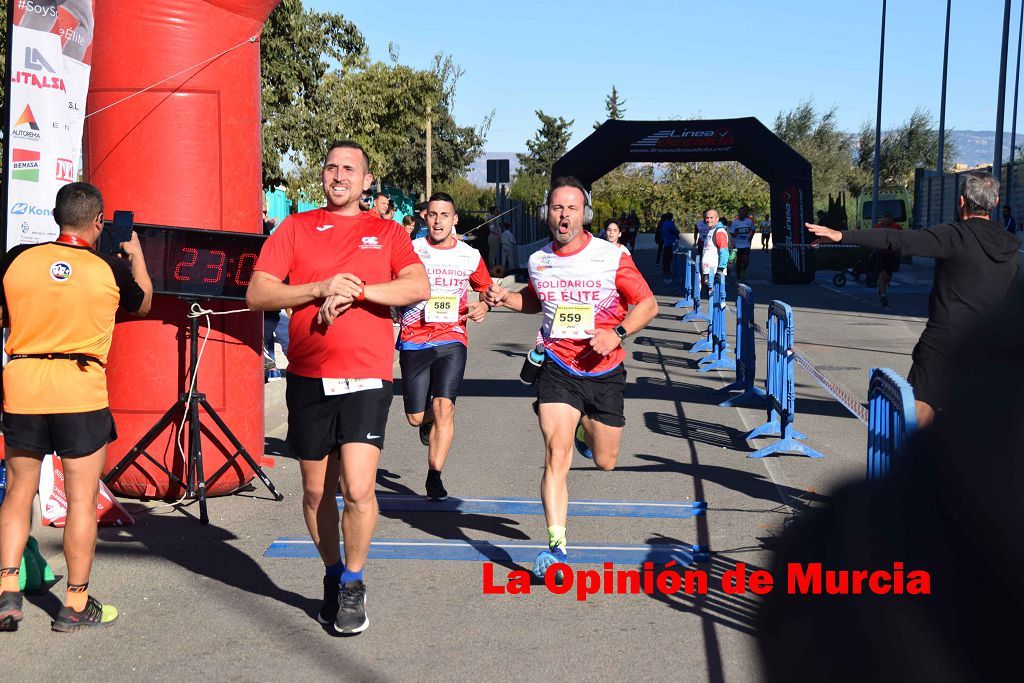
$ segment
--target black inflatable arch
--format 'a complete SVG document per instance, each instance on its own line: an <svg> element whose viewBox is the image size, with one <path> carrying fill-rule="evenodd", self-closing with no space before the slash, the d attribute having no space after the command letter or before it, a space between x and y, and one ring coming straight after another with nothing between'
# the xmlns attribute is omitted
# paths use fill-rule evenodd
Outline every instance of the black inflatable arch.
<svg viewBox="0 0 1024 683"><path fill-rule="evenodd" d="M681 121L640 121L608 120L584 140L554 163L551 177L574 176L589 188L593 182L622 164L629 162L657 162L737 161L769 183L773 245L772 254L772 278L775 283L808 283L814 280L813 253L805 246L808 241L804 223L812 221L813 200L810 163L775 135L755 117L730 119Z"/></svg>

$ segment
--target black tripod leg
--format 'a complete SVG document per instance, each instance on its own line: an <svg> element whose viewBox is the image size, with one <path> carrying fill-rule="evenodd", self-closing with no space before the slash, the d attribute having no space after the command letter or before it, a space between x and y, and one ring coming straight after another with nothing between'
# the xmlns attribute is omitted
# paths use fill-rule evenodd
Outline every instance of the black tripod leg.
<svg viewBox="0 0 1024 683"><path fill-rule="evenodd" d="M200 402L206 411L225 435L226 435L238 452L249 465L262 482L277 501L283 500L283 495L278 492L269 478L265 473L261 466L257 464L241 443L220 417L210 404L203 397Z"/></svg>
<svg viewBox="0 0 1024 683"><path fill-rule="evenodd" d="M105 484L109 484L117 479L124 470L137 459L165 428L172 424L174 415L185 406L185 401L180 399L170 407L161 418L117 464L102 480Z"/></svg>
<svg viewBox="0 0 1024 683"><path fill-rule="evenodd" d="M201 439L201 428L199 416L199 400L205 404L205 399L198 399L194 397L189 403L190 441L189 447L195 469L193 482L194 488L191 492L198 497L200 510L200 524L205 525L209 523L206 495L206 481L202 458Z"/></svg>

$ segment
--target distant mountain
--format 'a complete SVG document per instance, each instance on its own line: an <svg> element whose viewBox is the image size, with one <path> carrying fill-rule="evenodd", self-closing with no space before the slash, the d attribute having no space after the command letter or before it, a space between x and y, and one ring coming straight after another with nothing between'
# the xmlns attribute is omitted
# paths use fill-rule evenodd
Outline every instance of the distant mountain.
<svg viewBox="0 0 1024 683"><path fill-rule="evenodd" d="M981 164L992 165L995 147L995 131L952 130L950 136L957 148L956 162L972 167ZM1009 161L1010 136L1009 131L1005 131L1003 142L1003 162ZM1024 133L1018 131L1016 142L1018 148L1024 144Z"/></svg>
<svg viewBox="0 0 1024 683"><path fill-rule="evenodd" d="M482 156L477 159L471 166L466 175L467 179L474 185L481 187L487 186L486 177L486 161L492 159L510 159L510 174L514 177L519 165L515 152L485 152Z"/></svg>

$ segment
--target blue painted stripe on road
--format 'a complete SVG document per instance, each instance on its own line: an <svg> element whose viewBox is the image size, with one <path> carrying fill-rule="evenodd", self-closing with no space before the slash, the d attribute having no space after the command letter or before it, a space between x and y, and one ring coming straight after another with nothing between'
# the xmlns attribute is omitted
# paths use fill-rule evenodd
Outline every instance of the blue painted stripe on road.
<svg viewBox="0 0 1024 683"><path fill-rule="evenodd" d="M531 563L539 552L548 549L546 542L506 540L496 541L419 539L382 539L372 541L369 553L370 559L419 560L480 561ZM593 564L611 562L617 564L638 565L649 560L660 565L674 559L679 565L688 565L693 563L691 546L675 544L611 545L605 544L570 544L568 552L570 563ZM282 537L273 542L263 556L274 558L318 558L319 554L309 537Z"/></svg>
<svg viewBox="0 0 1024 683"><path fill-rule="evenodd" d="M396 494L378 494L378 503L381 511L420 511L518 515L544 515L543 506L539 499L516 498L460 498L450 497L444 501L429 501L424 496ZM569 501L569 516L660 518L684 519L703 514L708 507L704 501L678 502L594 500ZM339 495L338 500L339 509L344 505Z"/></svg>

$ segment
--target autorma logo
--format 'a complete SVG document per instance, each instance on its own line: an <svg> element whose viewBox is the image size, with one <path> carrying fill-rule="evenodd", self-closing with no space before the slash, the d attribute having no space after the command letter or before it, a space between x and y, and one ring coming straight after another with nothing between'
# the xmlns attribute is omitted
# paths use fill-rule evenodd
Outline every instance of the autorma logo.
<svg viewBox="0 0 1024 683"><path fill-rule="evenodd" d="M40 152L15 148L12 151L12 179L34 182L38 182L39 178Z"/></svg>
<svg viewBox="0 0 1024 683"><path fill-rule="evenodd" d="M725 147L734 145L734 138L731 130L725 128L713 129L686 129L680 130L670 129L658 131L635 142L630 146L638 151L662 149Z"/></svg>
<svg viewBox="0 0 1024 683"><path fill-rule="evenodd" d="M27 104L22 113L14 124L14 129L11 134L12 138L24 140L39 141L40 139L39 127L31 109Z"/></svg>

